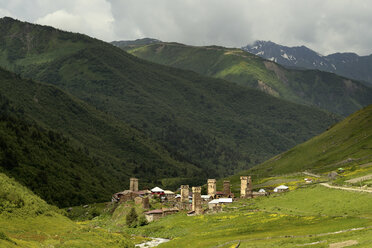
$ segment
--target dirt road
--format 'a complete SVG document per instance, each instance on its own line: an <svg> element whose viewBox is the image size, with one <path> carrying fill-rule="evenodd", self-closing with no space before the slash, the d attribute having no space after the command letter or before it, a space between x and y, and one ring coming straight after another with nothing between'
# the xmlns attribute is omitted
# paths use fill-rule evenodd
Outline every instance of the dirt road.
<svg viewBox="0 0 372 248"><path fill-rule="evenodd" d="M338 189L349 191L363 192L372 193L372 189L365 189L357 188L345 187L337 186L333 186L327 183L320 183L320 185L324 186L329 188Z"/></svg>

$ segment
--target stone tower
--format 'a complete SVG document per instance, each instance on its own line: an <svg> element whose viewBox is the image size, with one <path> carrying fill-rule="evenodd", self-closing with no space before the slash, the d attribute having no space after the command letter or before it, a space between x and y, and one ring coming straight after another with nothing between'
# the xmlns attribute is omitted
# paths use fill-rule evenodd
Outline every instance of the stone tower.
<svg viewBox="0 0 372 248"><path fill-rule="evenodd" d="M240 196L241 198L245 198L246 196L246 194L248 186L248 177L246 176L242 176L240 177L241 183L241 187Z"/></svg>
<svg viewBox="0 0 372 248"><path fill-rule="evenodd" d="M138 179L136 178L130 178L130 191L138 191Z"/></svg>
<svg viewBox="0 0 372 248"><path fill-rule="evenodd" d="M198 187L192 187L193 198L192 199L192 211L195 211L196 214L200 214L202 213L201 198L201 188L200 186Z"/></svg>
<svg viewBox="0 0 372 248"><path fill-rule="evenodd" d="M189 185L181 185L181 202L187 202L188 204L189 200Z"/></svg>
<svg viewBox="0 0 372 248"><path fill-rule="evenodd" d="M213 197L214 198L216 194L216 180L214 179L208 179L207 184L208 182L208 195Z"/></svg>
<svg viewBox="0 0 372 248"><path fill-rule="evenodd" d="M142 207L145 209L149 209L150 208L149 199L148 197L144 197L142 201Z"/></svg>
<svg viewBox="0 0 372 248"><path fill-rule="evenodd" d="M223 182L223 193L225 197L231 196L229 195L231 194L230 187L230 181L226 180Z"/></svg>
<svg viewBox="0 0 372 248"><path fill-rule="evenodd" d="M248 176L248 187L246 192L246 196L249 197L251 197L252 199L253 195L253 187L252 183L251 176Z"/></svg>

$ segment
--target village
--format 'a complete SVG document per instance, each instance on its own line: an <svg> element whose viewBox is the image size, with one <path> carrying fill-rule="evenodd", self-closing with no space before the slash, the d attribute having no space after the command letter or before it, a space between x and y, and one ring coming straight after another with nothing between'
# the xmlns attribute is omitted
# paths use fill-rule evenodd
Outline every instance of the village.
<svg viewBox="0 0 372 248"><path fill-rule="evenodd" d="M164 190L159 187L155 187L150 190L150 189L139 190L139 179L135 178L130 178L130 185L129 190L125 190L122 192L115 193L112 197L112 202L125 203L133 201L137 205L148 211L144 212L147 221L151 222L171 214L177 213L182 210L187 212L187 216L201 215L201 214L222 212L223 206L239 199L231 191L230 181L226 180L223 181L223 191L217 191L217 183L216 179L207 179L207 195L201 195L202 187L200 186L190 188L189 185L181 185L178 190L179 194L176 193L170 190ZM253 191L253 186L251 176L241 176L240 179L241 183L240 188L240 198L253 198L263 196L268 196L270 193L263 189L257 191ZM280 185L273 190L273 193L278 193L288 191L288 187L284 185ZM161 203L161 208L149 210L151 209L150 200L154 199Z"/></svg>

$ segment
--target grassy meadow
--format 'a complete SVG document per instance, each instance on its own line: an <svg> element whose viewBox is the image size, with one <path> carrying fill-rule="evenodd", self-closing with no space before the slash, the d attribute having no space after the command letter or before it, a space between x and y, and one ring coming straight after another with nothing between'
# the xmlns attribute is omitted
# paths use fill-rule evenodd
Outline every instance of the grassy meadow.
<svg viewBox="0 0 372 248"><path fill-rule="evenodd" d="M333 243L356 239L359 247L368 247L369 236L372 232L372 194L349 192L333 189L329 189L319 185L309 185L286 193L276 194L266 197L240 200L224 207L224 211L219 213L188 217L184 211L177 214L168 216L144 226L140 226L136 228L128 228L125 224L125 217L132 205L121 204L114 210L113 214L105 214L85 223L93 229L97 227L115 232L123 232L140 236L168 238L172 240L158 247L231 247L240 242L240 247L290 247L317 242L310 247L327 247ZM136 207L137 213L141 214L142 209Z"/></svg>

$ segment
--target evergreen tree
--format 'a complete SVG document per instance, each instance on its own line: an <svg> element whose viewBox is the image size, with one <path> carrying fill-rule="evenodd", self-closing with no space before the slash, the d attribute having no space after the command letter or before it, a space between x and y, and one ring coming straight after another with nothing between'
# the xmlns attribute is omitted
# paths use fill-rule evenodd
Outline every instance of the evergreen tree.
<svg viewBox="0 0 372 248"><path fill-rule="evenodd" d="M128 227L136 227L137 223L138 216L134 207L133 206L128 214L127 213L126 219L126 223Z"/></svg>

